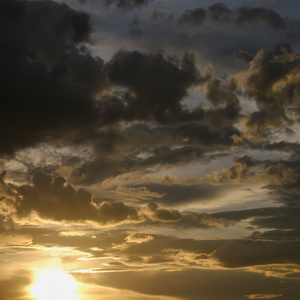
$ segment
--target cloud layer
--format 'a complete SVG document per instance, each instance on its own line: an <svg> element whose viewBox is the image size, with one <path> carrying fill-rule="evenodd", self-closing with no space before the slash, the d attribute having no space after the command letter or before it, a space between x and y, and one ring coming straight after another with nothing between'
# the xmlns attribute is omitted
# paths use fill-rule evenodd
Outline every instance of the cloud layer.
<svg viewBox="0 0 300 300"><path fill-rule="evenodd" d="M80 297L89 299L154 300L299 299L299 239L300 235L299 206L300 159L299 154L299 19L295 12L300 9L297 1L237 1L217 2L137 0L43 1L0 0L0 95L1 107L0 134L0 266L0 298L24 300L31 298L29 289L39 269L56 268L72 273L78 281Z"/></svg>

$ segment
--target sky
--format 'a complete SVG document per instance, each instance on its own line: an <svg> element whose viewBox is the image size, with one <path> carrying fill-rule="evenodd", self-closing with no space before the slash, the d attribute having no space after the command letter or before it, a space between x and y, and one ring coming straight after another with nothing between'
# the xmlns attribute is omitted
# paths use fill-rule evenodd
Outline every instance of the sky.
<svg viewBox="0 0 300 300"><path fill-rule="evenodd" d="M0 0L0 254L0 300L232 300L265 299L294 300L300 297L300 26L299 0L114 0Z"/></svg>

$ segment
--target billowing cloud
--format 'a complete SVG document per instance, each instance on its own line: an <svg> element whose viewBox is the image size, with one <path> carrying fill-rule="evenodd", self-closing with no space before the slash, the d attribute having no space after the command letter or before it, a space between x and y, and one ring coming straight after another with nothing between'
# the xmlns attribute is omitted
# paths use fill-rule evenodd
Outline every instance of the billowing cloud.
<svg viewBox="0 0 300 300"><path fill-rule="evenodd" d="M0 61L0 66L3 71L1 75L1 101L2 105L1 122L1 132L2 140L0 150L2 154L10 153L17 149L34 144L52 137L61 137L71 132L75 129L82 129L94 123L97 117L93 95L101 89L103 80L102 73L103 61L88 54L81 45L90 39L91 26L87 14L73 10L65 4L61 4L50 1L23 1L9 0L0 2L1 36L0 43L2 51Z"/></svg>
<svg viewBox="0 0 300 300"><path fill-rule="evenodd" d="M149 213L150 218L155 221L166 222L178 222L182 217L182 216L179 211L176 210L160 208L156 203L149 203L147 206L147 210Z"/></svg>
<svg viewBox="0 0 300 300"><path fill-rule="evenodd" d="M37 212L42 218L57 220L78 221L84 221L89 220L97 222L102 225L120 223L126 221L137 222L142 220L142 216L137 209L120 202L109 202L93 200L92 195L82 188L77 191L70 185L65 186L65 179L59 176L53 180L51 176L37 173L33 179L34 186L25 185L19 188L19 193L22 198L17 202L17 213L22 216L26 216L33 211Z"/></svg>
<svg viewBox="0 0 300 300"><path fill-rule="evenodd" d="M235 50L233 54L234 54L235 57L244 61L247 63L248 63L253 59L253 55L252 55L248 52L244 50L240 49L236 49L238 50Z"/></svg>
<svg viewBox="0 0 300 300"><path fill-rule="evenodd" d="M240 26L246 23L264 22L268 26L274 29L285 29L287 25L289 20L285 20L280 14L269 8L261 7L239 6L236 10L232 10L224 3L220 2L209 6L207 10L203 7L199 7L193 10L189 10L182 14L178 21L180 25L188 25L192 27L196 27L202 24L206 17L216 24L226 24L235 27Z"/></svg>
<svg viewBox="0 0 300 300"><path fill-rule="evenodd" d="M259 110L251 114L245 126L253 136L269 134L269 130L291 125L299 115L299 80L298 76L299 70L299 54L291 51L289 45L283 45L277 44L270 48L260 50L251 62L249 70L238 75L239 84L249 96L254 98Z"/></svg>
<svg viewBox="0 0 300 300"><path fill-rule="evenodd" d="M91 56L84 45L90 41L91 26L88 14L73 10L66 5L53 2L30 2L25 4L19 1L2 2L2 31L7 40L2 39L3 49L1 63L2 69L6 70L1 81L4 107L2 120L3 126L2 154L12 153L18 149L34 145L40 142L63 138L65 142L86 143L107 147L119 138L113 138L112 130L119 136L123 135L113 128L106 128L108 133L104 135L101 127L121 121L144 120L174 123L203 120L203 130L214 136L208 128L216 117L220 120L224 119L217 129L234 131L231 124L237 120L240 107L233 85L227 86L219 81L212 81L207 86L209 100L219 105L205 114L201 106L191 111L183 108L182 101L189 94L188 89L204 82L208 79L201 76L196 66L195 56L192 51L186 51L180 61L175 57L166 57L161 54L147 54L137 51L119 51L106 65L100 58ZM128 90L121 95L113 95L112 91L118 85ZM104 85L106 95L101 97L99 93L104 92ZM31 15L38 15L40 19L32 18ZM26 131L26 137L19 132ZM18 113L14 110L18 106ZM35 26L35 21L40 26ZM105 83L105 78L110 81Z"/></svg>
<svg viewBox="0 0 300 300"><path fill-rule="evenodd" d="M267 167L264 172L260 172L256 174L258 180L264 182L268 184L281 185L285 185L297 183L299 176L293 169L283 164L279 163L279 164Z"/></svg>
<svg viewBox="0 0 300 300"><path fill-rule="evenodd" d="M181 110L180 103L187 94L187 89L192 86L200 82L201 78L195 65L195 59L192 52L186 52L183 57L179 65L170 59L166 59L160 54L144 54L137 51L130 52L120 51L112 59L106 67L106 71L112 83L129 88L134 96L128 99L128 115L139 118L151 117L152 113L158 120L165 120L167 116L177 113Z"/></svg>
<svg viewBox="0 0 300 300"><path fill-rule="evenodd" d="M206 16L206 11L204 8L200 7L193 10L189 10L182 14L178 20L178 24L182 26L187 26L193 28L200 26L203 22Z"/></svg>
<svg viewBox="0 0 300 300"><path fill-rule="evenodd" d="M245 157L240 162L236 162L231 168L224 169L220 172L216 171L211 174L206 174L202 181L207 181L212 183L221 184L232 183L230 184L238 183L236 184L253 183L260 183L268 185L284 185L295 184L298 182L299 176L298 171L294 169L286 164L282 163L274 164L274 163L268 166L262 171L255 170L255 171L251 169L252 160L248 161Z"/></svg>
<svg viewBox="0 0 300 300"><path fill-rule="evenodd" d="M286 21L276 12L270 9L262 7L255 8L249 7L240 7L237 11L238 15L235 21L238 24L242 24L247 22L251 23L259 21L265 22L267 25L275 29L284 29L286 26Z"/></svg>

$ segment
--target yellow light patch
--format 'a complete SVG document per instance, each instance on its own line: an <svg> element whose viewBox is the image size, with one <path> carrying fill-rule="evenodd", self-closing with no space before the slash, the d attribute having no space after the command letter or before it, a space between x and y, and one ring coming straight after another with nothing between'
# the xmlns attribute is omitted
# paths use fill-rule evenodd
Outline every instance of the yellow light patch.
<svg viewBox="0 0 300 300"><path fill-rule="evenodd" d="M78 300L77 289L77 283L73 277L69 274L59 269L44 269L39 272L36 277L35 281L31 287L31 293L34 298L40 300Z"/></svg>

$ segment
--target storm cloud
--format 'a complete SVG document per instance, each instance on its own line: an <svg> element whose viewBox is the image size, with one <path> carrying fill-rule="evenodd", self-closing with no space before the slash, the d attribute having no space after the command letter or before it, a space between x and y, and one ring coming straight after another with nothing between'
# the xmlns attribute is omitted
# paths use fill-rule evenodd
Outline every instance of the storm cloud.
<svg viewBox="0 0 300 300"><path fill-rule="evenodd" d="M90 220L95 221L102 225L119 223L126 221L141 221L142 217L138 210L133 207L128 206L120 202L108 203L104 201L97 203L93 201L92 194L83 189L75 190L70 185L64 186L65 182L65 178L58 177L53 180L50 175L45 175L41 173L37 173L33 179L33 187L28 185L19 187L19 192L22 197L17 204L17 213L24 216L28 215L31 211L35 211L43 218L56 220L83 221Z"/></svg>
<svg viewBox="0 0 300 300"><path fill-rule="evenodd" d="M77 128L87 127L95 122L98 116L92 96L101 89L103 78L102 73L103 61L88 54L80 45L90 40L91 27L88 15L71 9L67 5L49 1L42 1L26 2L12 0L14 1L1 1L1 37L0 42L2 51L0 61L2 71L1 76L1 131L2 141L0 150L2 154L9 154L20 148L33 145L48 138L60 137Z"/></svg>
<svg viewBox="0 0 300 300"><path fill-rule="evenodd" d="M235 28L244 24L249 24L257 22L262 22L271 28L276 29L285 29L289 23L289 19L284 19L280 14L270 8L262 7L241 6L234 10L230 9L225 3L220 2L210 6L206 9L202 7L199 7L193 10L189 10L182 14L178 21L180 25L188 25L193 27L200 26L207 17L209 19L217 25L226 24L234 27Z"/></svg>

